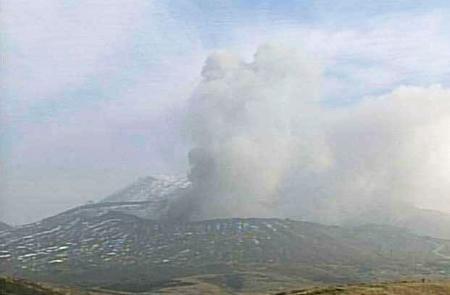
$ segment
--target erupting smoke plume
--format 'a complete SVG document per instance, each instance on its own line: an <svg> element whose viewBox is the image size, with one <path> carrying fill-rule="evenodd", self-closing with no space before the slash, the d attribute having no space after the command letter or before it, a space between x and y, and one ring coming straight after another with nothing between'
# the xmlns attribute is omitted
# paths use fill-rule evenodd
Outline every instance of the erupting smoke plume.
<svg viewBox="0 0 450 295"><path fill-rule="evenodd" d="M450 91L435 85L429 88L401 87L382 97L366 99L347 107L325 107L320 96L320 66L300 52L266 44L258 49L252 62L247 63L227 52L216 53L208 58L202 71L203 79L189 101L187 120L187 133L193 146L189 158L191 167L190 174L194 187L188 195L173 203L169 215L183 219L243 216L264 217L275 216L304 218L326 222L338 222L373 209L389 212L420 203L425 197L450 201L450 181L448 175L450 168Z"/></svg>

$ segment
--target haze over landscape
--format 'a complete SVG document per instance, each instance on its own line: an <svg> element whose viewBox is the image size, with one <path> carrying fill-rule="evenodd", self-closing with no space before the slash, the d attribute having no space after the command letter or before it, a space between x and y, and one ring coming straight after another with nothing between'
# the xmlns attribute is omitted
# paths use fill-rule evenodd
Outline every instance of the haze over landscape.
<svg viewBox="0 0 450 295"><path fill-rule="evenodd" d="M131 294L445 294L449 292L450 253L450 5L445 1L252 1L155 0L35 1L0 0L0 49L2 56L0 75L0 291L1 295Z"/></svg>
<svg viewBox="0 0 450 295"><path fill-rule="evenodd" d="M294 1L229 2L173 1L133 1L125 6L119 1L72 2L46 1L39 2L2 1L1 33L3 58L1 74L2 131L1 136L2 165L0 220L15 224L28 223L90 201L97 201L143 176L158 174L189 174L188 152L195 148L197 158L212 157L215 172L197 189L209 191L199 194L197 210L208 216L300 216L333 223L363 210L417 206L450 212L449 149L449 62L448 5L442 1L431 1L426 7L418 1L385 1L362 4L347 0L331 6L325 1L299 3Z"/></svg>

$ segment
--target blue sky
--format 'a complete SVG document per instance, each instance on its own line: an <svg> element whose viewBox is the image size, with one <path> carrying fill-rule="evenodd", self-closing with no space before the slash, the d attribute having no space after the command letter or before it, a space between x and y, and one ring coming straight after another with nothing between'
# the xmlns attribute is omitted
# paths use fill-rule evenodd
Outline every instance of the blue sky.
<svg viewBox="0 0 450 295"><path fill-rule="evenodd" d="M156 173L182 173L186 166L185 154L188 148L181 138L180 129L183 106L198 81L204 59L215 50L230 50L249 60L259 45L268 42L301 48L322 66L324 74L322 92L324 103L332 107L351 104L368 96L379 95L401 85L427 86L437 84L448 86L450 79L450 45L449 6L447 1L208 1L204 0L166 1L113 0L105 1L29 1L3 0L0 29L2 61L0 72L1 121L0 144L2 166L0 188L0 219L17 223L29 222L63 209L105 196L140 176ZM18 217L12 211L25 205L31 207Z"/></svg>

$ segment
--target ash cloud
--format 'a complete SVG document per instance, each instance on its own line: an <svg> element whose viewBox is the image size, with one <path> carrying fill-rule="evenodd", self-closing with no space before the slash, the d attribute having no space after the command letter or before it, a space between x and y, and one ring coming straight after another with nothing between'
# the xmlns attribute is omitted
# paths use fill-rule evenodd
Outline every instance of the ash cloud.
<svg viewBox="0 0 450 295"><path fill-rule="evenodd" d="M273 45L263 45L257 51L252 62L246 62L229 52L218 52L207 58L202 73L202 80L190 99L187 111L185 133L192 147L189 157L191 167L190 176L193 186L190 192L171 205L169 217L183 220L228 217L292 217L330 223L339 223L362 216L371 210L392 216L402 208L418 205L427 198L441 202L450 201L450 182L448 178L450 167L450 91L439 86L423 87L402 86L383 96L363 99L358 103L344 107L331 107L324 104L320 93L322 72L320 65L302 52Z"/></svg>

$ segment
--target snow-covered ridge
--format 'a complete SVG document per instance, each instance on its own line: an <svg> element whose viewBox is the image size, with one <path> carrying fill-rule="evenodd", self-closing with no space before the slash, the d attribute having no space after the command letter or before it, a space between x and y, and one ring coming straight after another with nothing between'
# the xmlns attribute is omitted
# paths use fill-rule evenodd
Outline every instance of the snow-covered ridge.
<svg viewBox="0 0 450 295"><path fill-rule="evenodd" d="M182 197L184 192L191 187L191 183L186 175L154 175L140 178L135 182L121 190L105 198L96 204L97 206L101 205L108 206L107 211L116 211L137 216L143 218L157 220L162 218L166 215L170 202L175 199ZM111 205L117 205L115 209L112 209Z"/></svg>
<svg viewBox="0 0 450 295"><path fill-rule="evenodd" d="M102 202L136 202L155 201L167 198L180 190L186 189L190 187L191 183L185 175L176 176L170 175L155 175L141 178L129 186L103 199Z"/></svg>
<svg viewBox="0 0 450 295"><path fill-rule="evenodd" d="M11 225L10 227L9 225L5 223L0 221L0 232L6 230L11 229Z"/></svg>

